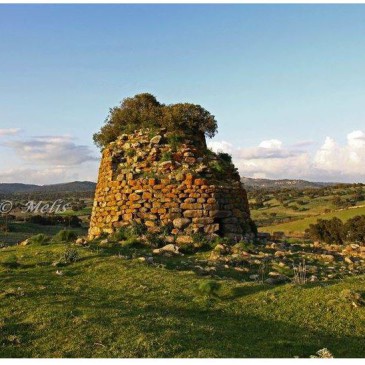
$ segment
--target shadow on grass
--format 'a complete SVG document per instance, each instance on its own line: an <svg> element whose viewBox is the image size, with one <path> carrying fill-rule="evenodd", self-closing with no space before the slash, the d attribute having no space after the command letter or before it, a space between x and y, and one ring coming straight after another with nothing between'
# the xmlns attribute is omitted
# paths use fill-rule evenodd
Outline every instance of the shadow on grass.
<svg viewBox="0 0 365 365"><path fill-rule="evenodd" d="M364 357L363 338L352 336L341 337L307 328L305 324L297 326L289 321L264 319L249 313L238 313L234 315L224 310L192 304L168 304L162 298L143 306L138 302L130 302L126 306L120 298L120 293L111 293L105 296L99 293L77 296L69 292L68 306L73 303L72 314L78 317L87 312L91 314L87 323L79 326L70 321L61 321L63 328L58 328L67 336L80 336L79 342L65 344L65 349L60 343L52 345L49 349L50 353L43 353L41 348L31 348L40 356L52 356L52 351L71 357L216 357L220 358L275 357L308 357L320 349L326 347L337 357ZM25 357L32 353L26 346L31 345L31 339L36 337L51 336L50 334L35 333L34 329L30 326L21 323L8 326L5 332L15 334L21 339L26 339L21 352L16 352L13 344L5 343L0 350L0 357ZM65 316L64 305L53 308L59 311L59 316ZM54 337L42 338L43 342L53 342ZM40 300L39 293L35 295L34 300ZM102 343L102 347L95 346L96 341ZM124 339L128 337L128 347ZM99 333L105 333L101 338ZM114 299L110 299L111 294Z"/></svg>
<svg viewBox="0 0 365 365"><path fill-rule="evenodd" d="M233 300L275 288L267 285L250 285L233 288L231 293L214 303L204 302L201 295L186 291L174 291L167 285L156 283L147 271L129 286L103 286L104 280L115 280L115 272L111 271L112 265L104 267L97 278L99 285L89 285L89 277L85 276L78 281L73 278L82 272L83 267L70 265L64 268L64 276L56 276L56 267L40 267L34 271L16 270L2 274L1 283L16 288L21 287L25 296L4 298L0 313L11 313L13 308L6 312L4 306L16 305L17 313L4 323L2 331L6 337L1 337L0 357L50 357L54 356L75 357L215 357L223 358L266 357L309 357L325 346L337 357L364 357L364 337L350 336L338 336L333 333L311 329L305 322L306 316L281 316L279 320L255 314L255 302L250 312L250 307L240 308L240 303ZM105 255L110 256L111 252L101 252L85 258L81 263L96 265L104 261ZM35 323L42 323L46 317L50 327L44 330L28 323L30 316ZM142 284L156 288L159 292L135 290ZM317 315L315 307L302 309ZM12 338L7 336L15 336L20 339L20 345ZM318 312L319 320L324 313Z"/></svg>
<svg viewBox="0 0 365 365"><path fill-rule="evenodd" d="M29 356L29 352L27 350L27 346L31 345L32 341L34 341L40 334L36 333L35 328L31 324L22 322L13 318L6 318L0 329L0 358L21 358Z"/></svg>

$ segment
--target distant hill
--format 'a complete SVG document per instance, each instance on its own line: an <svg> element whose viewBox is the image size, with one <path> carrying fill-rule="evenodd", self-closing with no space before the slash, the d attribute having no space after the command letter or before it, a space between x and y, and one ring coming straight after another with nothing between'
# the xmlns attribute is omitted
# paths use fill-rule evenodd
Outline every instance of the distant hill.
<svg viewBox="0 0 365 365"><path fill-rule="evenodd" d="M33 193L48 193L71 192L94 192L96 185L96 183L88 181L76 181L72 182L66 183L47 185L21 184L22 183L0 183L0 194Z"/></svg>
<svg viewBox="0 0 365 365"><path fill-rule="evenodd" d="M312 182L304 180L296 179L282 179L278 180L268 179L259 179L244 177L242 177L241 180L245 185L246 187L251 188L262 188L271 189L294 188L300 189L311 188L321 188L327 186L336 185L339 183L317 182Z"/></svg>

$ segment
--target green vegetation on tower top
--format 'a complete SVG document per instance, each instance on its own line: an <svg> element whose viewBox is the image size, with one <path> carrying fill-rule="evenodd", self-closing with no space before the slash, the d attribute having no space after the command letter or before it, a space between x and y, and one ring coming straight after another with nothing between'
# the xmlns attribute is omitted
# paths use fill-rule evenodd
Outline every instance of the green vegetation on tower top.
<svg viewBox="0 0 365 365"><path fill-rule="evenodd" d="M190 134L203 134L211 138L217 133L217 122L214 116L202 107L200 105L187 103L180 103L167 105L159 103L153 95L146 93L142 93L129 98L125 98L120 105L110 109L104 125L99 132L94 134L93 138L96 145L102 148L114 141L123 133L132 133L134 130L144 128L165 128L170 132L182 132Z"/></svg>

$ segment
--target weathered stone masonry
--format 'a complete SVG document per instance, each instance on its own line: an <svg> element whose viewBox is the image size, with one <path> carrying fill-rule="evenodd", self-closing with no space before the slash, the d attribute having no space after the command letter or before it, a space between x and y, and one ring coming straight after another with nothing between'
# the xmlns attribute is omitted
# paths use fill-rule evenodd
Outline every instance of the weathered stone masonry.
<svg viewBox="0 0 365 365"><path fill-rule="evenodd" d="M187 136L176 146L173 142L173 136L163 129L152 135L150 130L140 130L132 134L120 136L117 141L113 142L103 151L88 237L93 238L105 233L112 233L120 227L130 224L134 221L145 224L150 231L158 231L162 226L173 225L171 233L180 236L189 235L196 232L214 233L223 236L240 236L250 232L250 217L246 193L241 184L239 176L233 166L223 171L216 171L219 166L219 157L206 148L205 139L203 135Z"/></svg>

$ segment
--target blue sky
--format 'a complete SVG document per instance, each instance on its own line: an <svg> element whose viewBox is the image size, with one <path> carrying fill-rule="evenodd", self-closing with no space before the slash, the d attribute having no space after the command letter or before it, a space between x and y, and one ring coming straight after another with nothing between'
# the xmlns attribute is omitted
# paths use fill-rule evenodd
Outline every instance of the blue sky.
<svg viewBox="0 0 365 365"><path fill-rule="evenodd" d="M365 42L365 5L21 5L0 5L0 182L28 182L44 184L79 179L96 179L99 151L92 145L92 134L100 128L109 109L125 97L142 92L151 92L163 103L190 102L201 104L217 117L220 131L211 144L212 148L230 151L242 175L273 178L305 178L313 180L346 181L365 181Z"/></svg>

